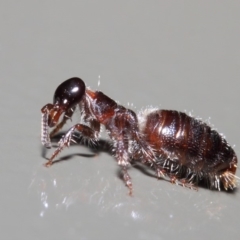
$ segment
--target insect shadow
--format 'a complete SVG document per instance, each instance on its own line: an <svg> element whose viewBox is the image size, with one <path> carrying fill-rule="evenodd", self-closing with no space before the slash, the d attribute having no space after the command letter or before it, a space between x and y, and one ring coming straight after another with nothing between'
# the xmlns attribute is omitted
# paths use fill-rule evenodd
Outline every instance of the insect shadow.
<svg viewBox="0 0 240 240"><path fill-rule="evenodd" d="M76 153L70 154L66 156L61 157L54 161L53 160L53 164L60 162L69 160L75 156L87 157L88 158L95 157L97 153L102 152L108 152L107 148L108 149L110 149L110 144L105 140L99 140L99 142L94 146L90 146L86 143L83 143L80 135L76 133L75 135L74 133L75 138L74 139L75 143L71 143L71 147L76 145L81 146L87 147L90 151L91 152L90 154L82 153ZM57 148L57 144L65 133L66 132L59 132L51 138L51 140L53 144L53 148ZM47 148L46 148L42 146L41 149L41 156L47 160L48 160L47 156Z"/></svg>
<svg viewBox="0 0 240 240"><path fill-rule="evenodd" d="M91 153L88 154L84 153L74 153L61 157L54 161L53 160L53 164L55 164L61 162L70 160L76 156L84 157L89 158L95 157L97 154L103 152L108 154L112 156L112 149L111 142L105 139L99 139L99 140L96 145L93 146L83 142L81 137L79 133L74 133L75 138L74 139L75 143L71 143L70 147L78 145L79 146L83 146L88 148L88 149ZM131 166L138 170L144 174L150 177L156 178L156 175L153 173L151 168L147 166L140 163L136 162L133 161ZM53 142L53 147L56 148L57 144L65 133L66 132L59 132L51 138L52 144ZM47 148L41 146L41 156L47 160L48 160L47 155ZM122 178L121 170L119 169L117 172L119 178L123 179Z"/></svg>

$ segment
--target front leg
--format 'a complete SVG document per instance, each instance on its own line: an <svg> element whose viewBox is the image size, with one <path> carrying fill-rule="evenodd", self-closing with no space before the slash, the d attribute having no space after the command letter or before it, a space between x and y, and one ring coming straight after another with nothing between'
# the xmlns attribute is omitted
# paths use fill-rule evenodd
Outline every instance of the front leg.
<svg viewBox="0 0 240 240"><path fill-rule="evenodd" d="M53 130L52 130L50 134L50 138L52 137L61 130L64 125L66 124L67 120L71 119L72 116L74 112L76 107L74 107L69 109L68 109L64 115L64 116L61 122L57 124Z"/></svg>
<svg viewBox="0 0 240 240"><path fill-rule="evenodd" d="M47 167L51 166L53 163L53 161L58 154L66 147L69 147L71 141L75 141L72 139L73 133L76 130L82 134L83 136L95 141L97 140L96 132L89 127L85 125L81 124L76 124L68 130L68 132L62 137L58 143L58 147L54 152L49 160L45 165Z"/></svg>

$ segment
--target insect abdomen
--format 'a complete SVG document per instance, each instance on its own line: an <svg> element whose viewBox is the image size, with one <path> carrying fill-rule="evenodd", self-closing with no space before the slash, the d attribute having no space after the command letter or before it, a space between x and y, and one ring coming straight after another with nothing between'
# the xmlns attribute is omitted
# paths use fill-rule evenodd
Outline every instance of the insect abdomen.
<svg viewBox="0 0 240 240"><path fill-rule="evenodd" d="M237 158L233 150L222 136L216 131L210 128L207 124L184 113L176 111L164 110L158 110L151 113L147 116L146 123L143 132L147 141L153 148L159 158L163 160L161 164L165 165L167 160L170 165L174 165L174 169L183 167L187 168L190 172L198 176L198 178L207 177L213 179L217 177L224 185L226 189L235 187L235 177L226 183L226 178L235 175L236 170ZM166 168L171 172L170 168ZM217 188L219 188L219 184L217 184Z"/></svg>

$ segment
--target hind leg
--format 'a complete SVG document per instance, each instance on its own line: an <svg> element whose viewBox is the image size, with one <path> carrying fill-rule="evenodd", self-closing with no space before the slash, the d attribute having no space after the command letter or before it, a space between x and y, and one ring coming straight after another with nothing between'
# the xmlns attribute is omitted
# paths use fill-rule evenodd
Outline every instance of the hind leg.
<svg viewBox="0 0 240 240"><path fill-rule="evenodd" d="M169 181L173 184L179 185L184 187L196 190L198 189L196 182L195 176L194 174L190 175L187 170L182 167L178 162L173 161L169 159L163 159L165 160L160 160L158 163L158 167L164 174L164 179L169 179ZM185 176L191 176L189 177L183 177Z"/></svg>
<svg viewBox="0 0 240 240"><path fill-rule="evenodd" d="M175 175L174 175L170 177L170 182L173 184L180 185L180 186L195 190L198 190L198 186L193 182L190 180L186 178L179 178Z"/></svg>

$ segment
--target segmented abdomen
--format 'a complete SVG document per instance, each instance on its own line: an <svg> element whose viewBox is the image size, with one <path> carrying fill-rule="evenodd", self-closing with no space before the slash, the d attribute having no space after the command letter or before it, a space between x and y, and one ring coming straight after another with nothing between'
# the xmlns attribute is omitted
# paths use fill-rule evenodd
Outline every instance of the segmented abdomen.
<svg viewBox="0 0 240 240"><path fill-rule="evenodd" d="M202 172L209 174L221 173L227 170L231 170L235 174L236 169L231 167L233 165L237 163L237 158L233 150L222 136L216 131L210 128L207 124L184 113L176 111L164 110L158 110L147 115L146 123L143 132L147 141L153 148L158 156L163 159L168 159L180 166L185 166L193 171L197 173Z"/></svg>

